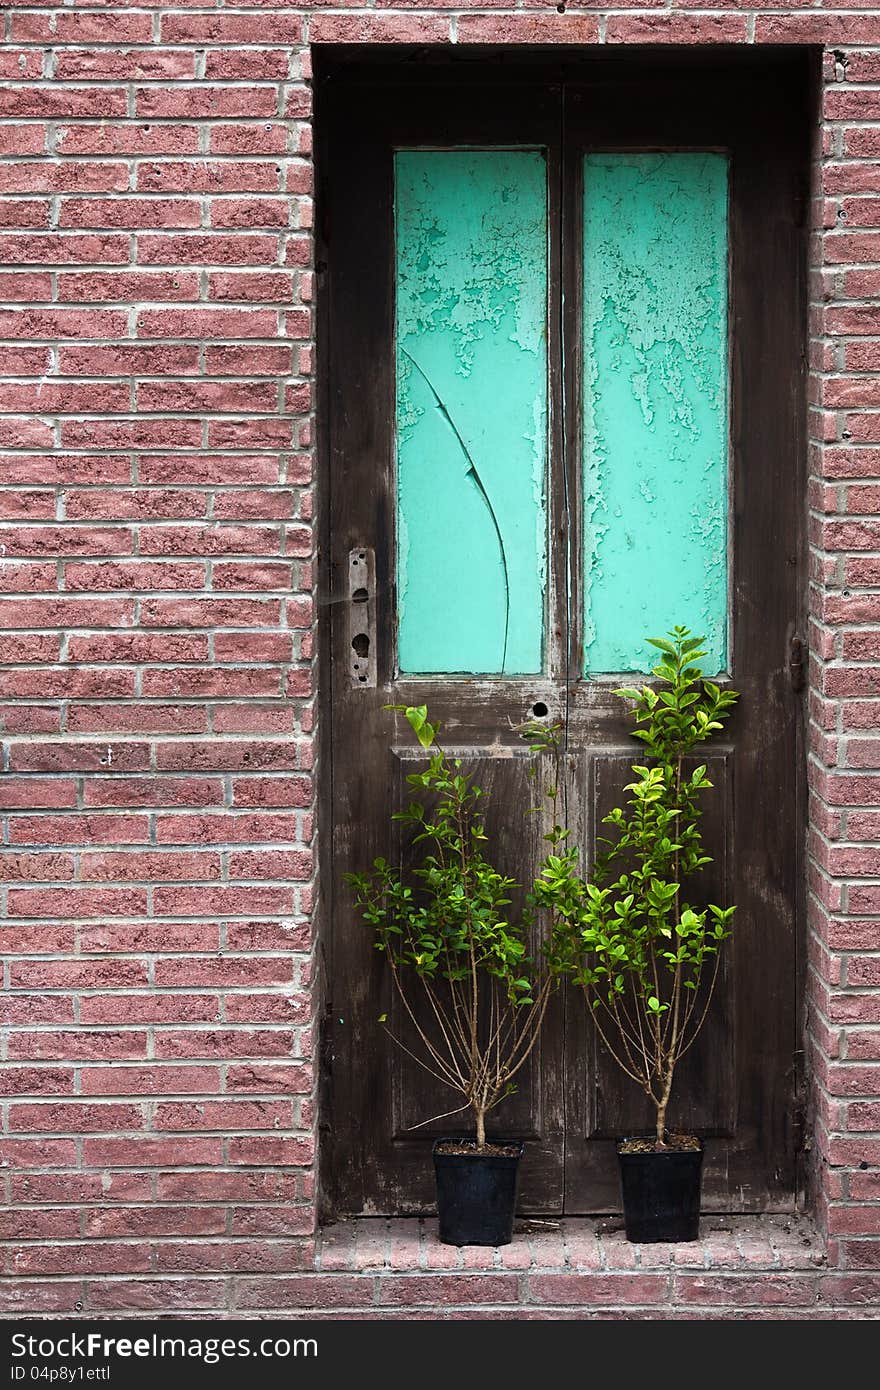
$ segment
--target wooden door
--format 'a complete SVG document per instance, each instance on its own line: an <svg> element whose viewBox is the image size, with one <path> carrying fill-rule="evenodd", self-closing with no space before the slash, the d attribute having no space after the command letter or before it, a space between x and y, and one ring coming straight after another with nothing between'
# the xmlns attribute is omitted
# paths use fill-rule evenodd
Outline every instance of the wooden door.
<svg viewBox="0 0 880 1390"><path fill-rule="evenodd" d="M739 910L711 1020L678 1078L673 1120L707 1135L706 1205L728 1211L791 1205L796 1143L798 857L801 831L800 702L789 667L800 618L802 319L798 74L705 73L619 63L581 70L433 65L407 72L336 71L320 85L323 372L326 811L332 827L332 864L326 864L328 1005L324 1031L324 1186L332 1210L403 1213L432 1208L430 1142L449 1122L416 1125L454 1105L386 1039L375 1019L393 1005L381 960L355 914L341 875L389 852L391 813L400 806L414 755L410 734L383 706L424 703L491 795L488 826L501 868L527 875L542 849L519 723L535 715L564 726L569 817L589 862L603 811L617 801L636 750L616 688L624 671L646 670L646 638L682 621L708 634L713 670L743 694L725 741L708 752L714 791L706 836L716 859L706 887ZM617 1209L613 1137L648 1123L638 1093L598 1053L579 996L560 994L519 1092L498 1111L495 1131L527 1139L521 1210L582 1213Z"/></svg>

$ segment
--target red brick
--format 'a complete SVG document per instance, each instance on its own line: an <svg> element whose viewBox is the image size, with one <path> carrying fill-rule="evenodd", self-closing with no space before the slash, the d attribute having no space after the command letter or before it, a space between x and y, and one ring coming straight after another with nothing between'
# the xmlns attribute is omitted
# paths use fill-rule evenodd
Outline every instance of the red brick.
<svg viewBox="0 0 880 1390"><path fill-rule="evenodd" d="M229 950L286 951L307 951L312 943L311 927L307 922L258 921L254 922L229 922L226 929L227 945Z"/></svg>
<svg viewBox="0 0 880 1390"><path fill-rule="evenodd" d="M243 266L250 265L276 265L279 239L275 235L259 234L246 234L231 236L221 234L181 235L172 233L157 235L147 233L138 237L139 264L173 264L187 267L198 264ZM0 235L0 255L2 255L4 238Z"/></svg>
<svg viewBox="0 0 880 1390"><path fill-rule="evenodd" d="M55 233L43 235L33 233L26 235L0 235L0 260L7 264L36 263L61 265L72 264L98 265L127 263L130 255L129 236L117 234L74 233L69 235ZM89 91L89 105L93 106L94 94Z"/></svg>
<svg viewBox="0 0 880 1390"><path fill-rule="evenodd" d="M141 889L119 889L70 888L10 889L8 893L8 912L11 917L103 917L107 915L128 915L146 912L146 892Z"/></svg>
<svg viewBox="0 0 880 1390"><path fill-rule="evenodd" d="M872 914L880 911L880 887L862 886L855 885L849 888L848 904L850 912L855 914L864 913ZM849 984L869 983L880 984L880 960L878 960L874 969L870 961L852 961L850 965Z"/></svg>
<svg viewBox="0 0 880 1390"><path fill-rule="evenodd" d="M851 1235L880 1235L880 1204L874 1202L869 1204L831 1207L828 1217L828 1229L830 1235L844 1234Z"/></svg>
<svg viewBox="0 0 880 1390"><path fill-rule="evenodd" d="M244 1170L193 1173L177 1172L157 1175L157 1196L164 1201L252 1201L259 1202L290 1201L295 1195L297 1178L293 1174L280 1172L251 1172Z"/></svg>
<svg viewBox="0 0 880 1390"><path fill-rule="evenodd" d="M226 1058L238 1061L248 1057L290 1057L293 1043L293 1033L289 1030L269 1028L251 1030L220 1028L209 1030L175 1030L170 1028L156 1033L156 1058L195 1060L199 1059Z"/></svg>
<svg viewBox="0 0 880 1390"><path fill-rule="evenodd" d="M116 9L110 15L97 11L66 11L61 10L50 14L32 12L11 15L11 32L16 42L44 41L53 44L86 43L90 42L105 43L109 40L115 43L149 43L153 34L149 15L144 13L121 13Z"/></svg>
<svg viewBox="0 0 880 1390"><path fill-rule="evenodd" d="M139 1208L118 1208L100 1211L88 1211L85 1217L83 1235L96 1238L133 1237L144 1239L156 1236L214 1236L224 1234L226 1227L226 1212L224 1208L171 1207L167 1208L147 1205Z"/></svg>
<svg viewBox="0 0 880 1390"><path fill-rule="evenodd" d="M53 808L76 806L76 784L72 779L31 777L17 778L7 776L0 780L0 807L33 809L39 807Z"/></svg>
<svg viewBox="0 0 880 1390"><path fill-rule="evenodd" d="M238 122L233 125L212 127L209 136L211 153L231 155L268 154L285 152L288 146L288 133L285 124L261 122L255 125ZM35 128L38 133L33 139L38 138L40 128Z"/></svg>
<svg viewBox="0 0 880 1390"><path fill-rule="evenodd" d="M195 54L190 52L151 48L121 49L92 49L65 47L57 51L54 75L57 80L136 81L146 79L170 80L174 79L183 80L195 78Z"/></svg>
<svg viewBox="0 0 880 1390"><path fill-rule="evenodd" d="M65 374L73 376L130 376L147 375L152 376L175 375L198 372L199 352L198 346L121 344L112 348L91 346L75 347L61 346L59 353L60 368ZM98 456L96 464L120 463L128 461L109 459L105 456ZM118 481L113 478L104 478L98 473L91 478L78 479L82 481ZM70 467L82 466L82 461L73 458ZM130 465L128 472L123 481L130 481ZM78 480L74 474L70 481Z"/></svg>
<svg viewBox="0 0 880 1390"><path fill-rule="evenodd" d="M296 838L297 824L295 815L232 814L227 810L213 815L159 815L156 819L156 837L159 843L197 843L201 844L233 842L292 840Z"/></svg>
<svg viewBox="0 0 880 1390"><path fill-rule="evenodd" d="M49 425L37 420L28 419L23 417L0 418L0 447L4 448L20 446L35 448L51 447L54 440L53 430Z"/></svg>
<svg viewBox="0 0 880 1390"><path fill-rule="evenodd" d="M118 124L103 121L96 123L58 127L56 139L56 149L65 156L84 155L184 155L197 153L199 149L198 127L178 124L158 125L128 121ZM21 153L39 152L22 149ZM25 129L37 130L41 128L30 127Z"/></svg>
<svg viewBox="0 0 880 1390"><path fill-rule="evenodd" d="M850 1309L862 1307L875 1307L880 1301L880 1276L862 1272L843 1274L827 1274L820 1280L820 1297L828 1303ZM846 1247L853 1262L868 1256L865 1262L874 1265L876 1261L876 1252L880 1251L880 1246L867 1247L867 1243L851 1242Z"/></svg>
<svg viewBox="0 0 880 1390"><path fill-rule="evenodd" d="M141 537L142 553L146 555L182 555L221 556L231 554L274 554L280 549L279 529L272 526L247 525L237 526L187 527L157 524L144 531ZM210 618L205 625L230 626L265 625L277 625L280 609L277 603L259 602L235 603L225 598L200 602L194 599L188 604L178 601L166 611L158 607L158 600L149 600L148 612L162 616L161 626L173 626L175 616L188 627L199 613Z"/></svg>
<svg viewBox="0 0 880 1390"><path fill-rule="evenodd" d="M145 1118L140 1108L135 1105L107 1104L91 1104L81 1101L66 1104L56 1100L49 1104L11 1105L9 1109L9 1127L11 1132L52 1133L113 1133L119 1130L143 1130Z"/></svg>
<svg viewBox="0 0 880 1390"><path fill-rule="evenodd" d="M293 659L293 637L290 632L282 631L272 632L240 631L233 633L215 632L215 659L219 661L285 662ZM255 710L276 708L270 705L255 706ZM231 713L229 707L225 711L217 710L218 715ZM286 723L281 731L287 731L289 727ZM220 725L215 725L216 730L220 731Z"/></svg>
<svg viewBox="0 0 880 1390"><path fill-rule="evenodd" d="M231 1212L231 1234L235 1236L262 1236L311 1235L314 1229L314 1214L311 1204L302 1206L233 1208Z"/></svg>
<svg viewBox="0 0 880 1390"><path fill-rule="evenodd" d="M127 1311L154 1312L162 1317L170 1311L180 1310L187 1314L203 1309L212 1310L223 1308L225 1300L225 1281L221 1279L152 1279L146 1280L119 1280L94 1282L89 1285L89 1308L97 1312L106 1310L116 1314Z"/></svg>
<svg viewBox="0 0 880 1390"><path fill-rule="evenodd" d="M213 200L211 206L211 225L216 228L243 229L265 227L287 227L290 222L290 207L288 199L282 195L272 198L226 198Z"/></svg>
<svg viewBox="0 0 880 1390"><path fill-rule="evenodd" d="M133 420L104 420L90 419L62 421L60 430L62 443L65 448L153 449L171 447L198 446L201 440L201 429L198 421L160 420L147 417Z"/></svg>
<svg viewBox="0 0 880 1390"><path fill-rule="evenodd" d="M77 1173L69 1174L44 1174L30 1173L10 1180L13 1202L100 1202L141 1201L151 1196L151 1177L147 1174L121 1172L107 1175Z"/></svg>
<svg viewBox="0 0 880 1390"><path fill-rule="evenodd" d="M34 117L44 120L61 120L73 117L94 117L95 111L96 89L88 86L79 88L60 85L56 87L38 86L16 86L0 91L0 117ZM100 100L103 113L108 116L125 116L127 104L125 88L104 86L100 90Z"/></svg>
<svg viewBox="0 0 880 1390"><path fill-rule="evenodd" d="M276 992L271 994L265 992L251 993L240 990L233 994L228 995L226 1001L226 1020L230 1023L241 1022L255 1024L276 1022L284 1024L306 1024L314 1009L308 995Z"/></svg>
<svg viewBox="0 0 880 1390"><path fill-rule="evenodd" d="M702 1306L727 1306L739 1308L751 1306L790 1307L815 1305L816 1295L813 1275L780 1272L757 1277L752 1274L694 1274L676 1273L675 1288L677 1297L682 1303Z"/></svg>
<svg viewBox="0 0 880 1390"><path fill-rule="evenodd" d="M129 171L125 163L118 161L90 161L85 165L72 161L59 162L46 160L29 161L8 162L0 170L0 190L13 193L78 193L91 192L110 193L127 191L129 185Z"/></svg>
<svg viewBox="0 0 880 1390"><path fill-rule="evenodd" d="M84 853L81 858L81 878L86 881L132 882L159 882L204 879L217 880L220 876L220 860L217 854L187 854L164 851L146 851L139 849L131 852Z"/></svg>
<svg viewBox="0 0 880 1390"><path fill-rule="evenodd" d="M4 148L7 156L43 154L46 147L46 127L41 124L34 124L30 125L19 123L5 127L3 134Z"/></svg>
<svg viewBox="0 0 880 1390"><path fill-rule="evenodd" d="M144 771L149 765L150 750L147 744L117 741L112 743L13 743L10 752L10 765L15 770L45 772L91 771L96 773L113 771L117 772Z"/></svg>
<svg viewBox="0 0 880 1390"><path fill-rule="evenodd" d="M163 42L178 44L228 44L239 46L273 44L296 45L303 39L303 20L298 14L274 13L270 12L247 15L218 14L210 15L165 14L162 19L161 37Z"/></svg>
<svg viewBox="0 0 880 1390"><path fill-rule="evenodd" d="M224 86L213 84L209 86L173 87L150 86L136 89L135 94L136 115L141 118L184 119L206 120L234 117L275 116L277 99L274 87L268 84L258 85L248 83ZM4 107L0 103L0 114ZM78 111L70 114L84 114ZM26 109L22 114L30 114Z"/></svg>
<svg viewBox="0 0 880 1390"><path fill-rule="evenodd" d="M80 947L83 954L118 952L132 953L146 952L153 953L187 951L215 951L219 949L220 930L217 924L203 923L174 924L148 921L135 923L83 924L80 928Z"/></svg>
<svg viewBox="0 0 880 1390"><path fill-rule="evenodd" d="M880 1060L880 1030L872 1029L858 1030L848 1029L846 1035L847 1056L849 1060L856 1060L861 1059L875 1061Z"/></svg>
<svg viewBox="0 0 880 1390"><path fill-rule="evenodd" d="M14 816L10 822L10 843L17 844L87 843L92 842L133 844L147 841L149 824L146 816L83 815L51 816Z"/></svg>
<svg viewBox="0 0 880 1390"><path fill-rule="evenodd" d="M0 1137L0 1165L10 1170L51 1167L71 1168L76 1160L76 1149L73 1139L23 1139Z"/></svg>
<svg viewBox="0 0 880 1390"><path fill-rule="evenodd" d="M151 993L133 994L116 993L108 995L85 996L79 1000L80 1018L83 1024L152 1024L181 1025L187 1023L216 1023L221 1015L219 997L207 994L192 995L176 994L171 995ZM157 1085L163 1085L161 1071L155 1071ZM188 1053L183 1046L177 1055L185 1059ZM144 1055L141 1051L130 1055L137 1057Z"/></svg>
<svg viewBox="0 0 880 1390"><path fill-rule="evenodd" d="M50 300L52 296L51 276L47 273L27 271L16 273L0 273L0 292L4 300L23 302L35 300Z"/></svg>
<svg viewBox="0 0 880 1390"><path fill-rule="evenodd" d="M144 779L134 778L114 779L103 777L90 778L85 784L84 797L86 805L101 806L170 806L193 805L200 808L214 804L221 805L223 800L223 785L218 779L163 777Z"/></svg>
<svg viewBox="0 0 880 1390"><path fill-rule="evenodd" d="M837 1064L827 1068L827 1085L831 1094L841 1096L876 1096L880 1091L880 1069L870 1065L860 1066ZM879 1113L878 1108L873 1108Z"/></svg>
<svg viewBox="0 0 880 1390"><path fill-rule="evenodd" d="M449 39L449 21L446 17L386 14L344 16L318 14L311 17L309 29L310 43L379 43L383 42L408 43L446 43Z"/></svg>
<svg viewBox="0 0 880 1390"><path fill-rule="evenodd" d="M169 301L178 300L196 300L199 296L198 276L190 272L134 272L116 271L63 273L58 275L58 298L62 301L87 302L129 302L143 299ZM99 356L94 365L98 366L102 360Z"/></svg>
<svg viewBox="0 0 880 1390"><path fill-rule="evenodd" d="M282 1065L256 1062L246 1065L230 1065L227 1070L227 1087L230 1091L247 1092L308 1094L313 1086L313 1076L311 1067L305 1064Z"/></svg>
<svg viewBox="0 0 880 1390"><path fill-rule="evenodd" d="M69 1208L43 1209L25 1208L0 1212L0 1238L7 1240L62 1240L80 1235L78 1211Z"/></svg>
<svg viewBox="0 0 880 1390"><path fill-rule="evenodd" d="M83 1306L83 1295L81 1283L73 1281L17 1279L0 1286L0 1311L16 1313L23 1317L31 1317L40 1313L63 1313L71 1314Z"/></svg>
<svg viewBox="0 0 880 1390"><path fill-rule="evenodd" d="M270 383L265 384L229 382L211 383L185 382L177 383L159 382L142 384L138 389L138 408L147 411L229 411L266 412L278 409L278 388Z"/></svg>
<svg viewBox="0 0 880 1390"><path fill-rule="evenodd" d="M170 769L225 770L240 772L262 770L292 770L296 768L297 748L288 741L233 741L225 742L215 740L161 743L157 746L157 767Z"/></svg>
<svg viewBox="0 0 880 1390"><path fill-rule="evenodd" d="M44 308L0 310L0 333L5 338L15 339L94 338L123 338L127 331L127 315L120 311L91 309L87 311L76 309L54 309Z"/></svg>
<svg viewBox="0 0 880 1390"><path fill-rule="evenodd" d="M172 1138L157 1138L139 1136L133 1139L119 1138L88 1138L83 1141L83 1161L87 1167L140 1167L144 1168L167 1167L172 1164L189 1167L202 1166L215 1166L222 1160L222 1140L218 1138L190 1138L177 1136ZM120 1272L132 1272L134 1266L129 1270L124 1269Z"/></svg>
<svg viewBox="0 0 880 1390"><path fill-rule="evenodd" d="M80 1244L55 1244L11 1249L10 1254L11 1269L16 1276L34 1274L75 1274L79 1275L146 1272L150 1266L150 1250L145 1244L131 1244L102 1242L94 1245Z"/></svg>
<svg viewBox="0 0 880 1390"><path fill-rule="evenodd" d="M282 1101L231 1101L161 1102L155 1108L153 1126L157 1131L230 1131L236 1134L240 1131L275 1129L290 1129L292 1122L291 1103Z"/></svg>
<svg viewBox="0 0 880 1390"><path fill-rule="evenodd" d="M183 1244L165 1240L156 1245L156 1262L159 1270L198 1271L212 1270L254 1273L265 1271L286 1272L292 1268L300 1267L305 1263L302 1243L285 1240L238 1240L222 1242L190 1242Z"/></svg>
<svg viewBox="0 0 880 1390"><path fill-rule="evenodd" d="M47 853L43 854L25 853L8 854L0 852L0 881L15 882L45 882L71 880L75 877L75 863L72 855L68 854Z"/></svg>
<svg viewBox="0 0 880 1390"><path fill-rule="evenodd" d="M69 996L51 995L45 997L29 995L12 995L0 993L0 1022L9 1025L33 1025L41 1023L65 1024L74 1022L74 1010L73 1001Z"/></svg>
<svg viewBox="0 0 880 1390"><path fill-rule="evenodd" d="M273 1280L239 1279L236 1288L236 1306L244 1310L266 1308L365 1308L373 1305L373 1278L366 1275L345 1275L302 1274Z"/></svg>
<svg viewBox="0 0 880 1390"><path fill-rule="evenodd" d="M146 967L142 963L133 961L49 961L25 959L11 962L10 968L10 984L13 989L100 989L146 985L148 981Z"/></svg>
<svg viewBox="0 0 880 1390"><path fill-rule="evenodd" d="M6 1066L0 1074L0 1094L5 1096L16 1095L70 1095L73 1091L73 1070L69 1068L64 1069L56 1067L14 1067Z"/></svg>
<svg viewBox="0 0 880 1390"><path fill-rule="evenodd" d="M311 1138L284 1136L248 1136L244 1138L233 1138L228 1141L229 1159L230 1164L280 1166L310 1165L314 1160L314 1142Z"/></svg>

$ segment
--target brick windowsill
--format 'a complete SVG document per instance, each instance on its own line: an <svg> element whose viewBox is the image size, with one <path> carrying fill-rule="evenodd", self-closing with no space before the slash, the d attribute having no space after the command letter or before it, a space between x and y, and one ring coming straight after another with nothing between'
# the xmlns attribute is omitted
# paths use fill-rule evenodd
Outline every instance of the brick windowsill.
<svg viewBox="0 0 880 1390"><path fill-rule="evenodd" d="M276 1286L278 1311L322 1318L629 1319L873 1319L880 1305L880 1274L829 1270L823 1241L808 1217L801 1214L729 1217L709 1214L702 1219L700 1240L694 1243L635 1245L625 1240L620 1217L517 1221L511 1244L496 1248L444 1246L437 1239L436 1218L356 1218L326 1226L318 1233L314 1274L281 1277ZM272 1300L270 1280L258 1279L239 1289L239 1308L264 1307Z"/></svg>
<svg viewBox="0 0 880 1390"><path fill-rule="evenodd" d="M315 1265L316 1271L394 1273L477 1270L571 1272L668 1271L672 1269L787 1272L826 1268L825 1246L810 1219L801 1214L762 1216L728 1216L708 1214L702 1217L698 1242L635 1244L626 1241L620 1217L549 1219L517 1218L512 1243L499 1247L454 1247L439 1243L436 1218L360 1218L340 1221L321 1230L316 1244Z"/></svg>

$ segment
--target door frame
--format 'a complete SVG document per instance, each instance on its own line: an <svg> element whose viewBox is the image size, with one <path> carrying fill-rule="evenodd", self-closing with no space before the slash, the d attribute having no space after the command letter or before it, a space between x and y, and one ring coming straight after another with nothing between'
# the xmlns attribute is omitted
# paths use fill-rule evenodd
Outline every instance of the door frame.
<svg viewBox="0 0 880 1390"><path fill-rule="evenodd" d="M342 84L367 91L378 84L449 85L472 91L488 82L501 90L526 83L552 87L561 82L590 89L628 81L667 83L678 76L710 93L720 78L756 88L783 80L797 98L792 115L802 133L806 160L813 55L802 50L688 50L566 51L399 49L390 64L387 51L367 47L318 50L315 75L316 107L317 222L316 226L318 474L319 712L318 812L319 876L318 928L321 969L322 1020L319 1070L321 1209L326 1217L338 1210L333 1183L329 1076L332 1063L333 976L330 925L333 913L332 823L333 757L329 736L331 692L330 614L336 601L327 567L331 521L329 417L329 304L321 279L327 264L327 181L331 162L329 113L335 92ZM803 1029L806 812L806 770L802 716L797 721L797 767L793 771L793 803L791 807L797 851L797 928L793 960L797 1042ZM800 424L793 450L797 457L798 533L796 563L799 605L791 636L805 637L806 588L805 549L806 491L806 361L790 385L797 402L790 416ZM801 1188L800 1149L802 1113L784 1117L789 1131L785 1146L793 1162L792 1201ZM579 458L579 439L573 430L570 411L563 450L576 489L580 470L569 461ZM573 530L568 553L580 556L579 497L575 490L570 500ZM564 365L568 392L574 390L581 363L570 352ZM550 441L566 423L551 401L561 382L550 393ZM579 314L579 294L566 286L564 313ZM806 293L801 293L801 342L806 342ZM559 293L553 265L554 249L551 237L550 295ZM799 1070L792 1083L792 1095L801 1096L803 1078ZM792 190L806 212L806 187ZM569 343L579 343L579 334L569 332ZM566 195L575 196L567 179ZM548 564L558 562L551 549ZM508 132L504 143L515 143Z"/></svg>

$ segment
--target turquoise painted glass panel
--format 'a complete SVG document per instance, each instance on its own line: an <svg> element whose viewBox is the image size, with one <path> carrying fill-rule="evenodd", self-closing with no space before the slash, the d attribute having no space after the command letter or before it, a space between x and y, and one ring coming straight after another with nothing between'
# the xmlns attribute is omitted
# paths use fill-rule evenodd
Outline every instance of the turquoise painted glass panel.
<svg viewBox="0 0 880 1390"><path fill-rule="evenodd" d="M534 674L542 670L546 557L547 355L547 180L545 156L536 150L399 150L395 158L398 665L402 673Z"/></svg>
<svg viewBox="0 0 880 1390"><path fill-rule="evenodd" d="M728 401L727 290L728 274L727 157L716 152L589 154L584 166L584 410L583 414L584 548L584 671L590 674L649 670L656 657L644 641L682 623L706 638L705 670L721 673L728 662Z"/></svg>

